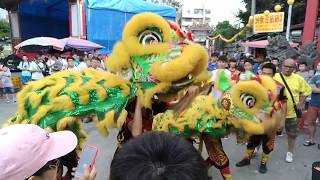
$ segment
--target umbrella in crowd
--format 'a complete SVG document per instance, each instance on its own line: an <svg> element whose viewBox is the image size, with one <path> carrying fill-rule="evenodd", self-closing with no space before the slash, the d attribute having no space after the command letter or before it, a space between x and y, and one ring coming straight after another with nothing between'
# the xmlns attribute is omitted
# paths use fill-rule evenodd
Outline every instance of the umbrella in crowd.
<svg viewBox="0 0 320 180"><path fill-rule="evenodd" d="M65 44L60 40L55 38L49 37L35 37L37 38L32 38L25 41L15 46L15 49L18 49L26 47L35 47L39 46L46 47L51 47L56 50L63 51L65 46Z"/></svg>
<svg viewBox="0 0 320 180"><path fill-rule="evenodd" d="M70 37L66 38L60 40L65 44L65 47L66 49L71 48L81 51L88 51L100 49L104 48L104 47L100 45L93 42L87 40L81 39Z"/></svg>
<svg viewBox="0 0 320 180"><path fill-rule="evenodd" d="M22 49L25 52L35 52L48 53L54 51L61 51L70 49L74 49L80 51L88 51L100 49L104 48L104 47L100 45L87 40L79 39L71 37L62 39L58 39L50 37L35 37L37 38L32 38L25 41L24 41L16 46L15 45L15 49L20 50Z"/></svg>

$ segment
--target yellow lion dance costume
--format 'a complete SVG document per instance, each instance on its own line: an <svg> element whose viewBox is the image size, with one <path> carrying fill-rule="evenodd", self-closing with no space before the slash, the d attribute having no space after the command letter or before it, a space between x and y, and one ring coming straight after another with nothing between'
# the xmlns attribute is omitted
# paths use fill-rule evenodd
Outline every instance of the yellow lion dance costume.
<svg viewBox="0 0 320 180"><path fill-rule="evenodd" d="M123 30L122 41L116 44L110 57L106 62L106 66L109 72L99 72L92 69L88 69L82 72L74 72L66 71L56 73L41 80L29 83L18 95L18 110L15 116L10 119L6 125L25 123L37 124L48 131L57 131L67 129L71 130L79 137L80 148L86 138L80 121L85 117L91 116L96 123L99 130L102 134L108 134L108 128L120 128L125 126L128 113L126 109L129 103L138 98L144 108L151 108L154 101L171 102L176 99L177 94L187 94L188 87L208 85L210 74L206 70L208 59L207 51L201 46L192 42L182 30L173 22L167 21L158 15L150 13L142 13L132 17ZM276 92L276 86L272 79L265 77L253 77L232 87L230 81L221 71L215 84L215 89L221 91L224 95L220 98L214 98L210 96L199 96L193 100L190 106L177 116L168 108L154 117L152 130L172 132L183 136L187 138L195 135L209 138L219 138L229 133L231 129L241 130L251 134L261 134L267 131L275 129L278 123L275 117L278 108L275 102ZM255 115L261 111L270 112L270 117L261 120ZM160 99L156 97L165 94L164 98ZM226 167L225 163L221 165L222 169Z"/></svg>

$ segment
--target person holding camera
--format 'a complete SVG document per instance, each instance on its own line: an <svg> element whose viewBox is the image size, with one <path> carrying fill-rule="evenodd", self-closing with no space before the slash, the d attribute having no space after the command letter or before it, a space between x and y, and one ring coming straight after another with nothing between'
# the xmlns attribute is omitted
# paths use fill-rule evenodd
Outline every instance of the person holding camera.
<svg viewBox="0 0 320 180"><path fill-rule="evenodd" d="M48 60L47 65L49 69L49 74L52 75L53 73L61 71L63 68L63 64L60 60L57 55L54 55Z"/></svg>
<svg viewBox="0 0 320 180"><path fill-rule="evenodd" d="M33 81L35 81L43 78L44 77L43 72L45 71L45 67L40 58L39 57L35 57L34 61L30 64L30 71L32 72L31 79Z"/></svg>

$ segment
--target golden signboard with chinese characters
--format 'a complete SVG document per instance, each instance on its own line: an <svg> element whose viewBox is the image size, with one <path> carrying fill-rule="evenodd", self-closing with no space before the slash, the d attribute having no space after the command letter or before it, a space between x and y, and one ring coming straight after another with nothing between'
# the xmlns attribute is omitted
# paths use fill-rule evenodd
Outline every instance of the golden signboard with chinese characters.
<svg viewBox="0 0 320 180"><path fill-rule="evenodd" d="M256 14L254 17L254 32L257 33L276 32L281 32L283 31L284 23L284 12L274 12L276 13L272 13Z"/></svg>

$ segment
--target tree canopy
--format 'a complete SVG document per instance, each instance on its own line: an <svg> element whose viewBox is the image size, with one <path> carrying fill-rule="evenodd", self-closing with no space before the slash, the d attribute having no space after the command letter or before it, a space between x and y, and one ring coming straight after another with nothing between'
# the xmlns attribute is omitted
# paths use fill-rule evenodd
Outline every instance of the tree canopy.
<svg viewBox="0 0 320 180"><path fill-rule="evenodd" d="M213 30L213 34L211 35L215 36L220 34L226 38L228 39L232 37L240 31L240 30L236 28L229 23L229 21L222 21L217 24ZM216 39L214 44L215 48L215 49L219 50L223 50L226 44L225 42L220 39Z"/></svg>
<svg viewBox="0 0 320 180"><path fill-rule="evenodd" d="M10 27L9 23L5 20L0 20L0 39L6 39L10 38Z"/></svg>

